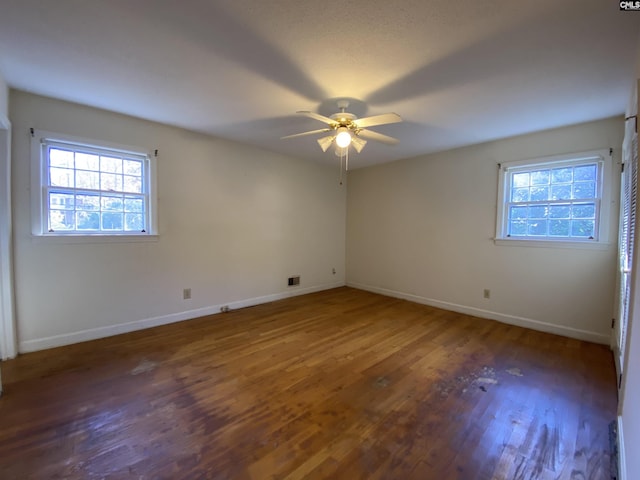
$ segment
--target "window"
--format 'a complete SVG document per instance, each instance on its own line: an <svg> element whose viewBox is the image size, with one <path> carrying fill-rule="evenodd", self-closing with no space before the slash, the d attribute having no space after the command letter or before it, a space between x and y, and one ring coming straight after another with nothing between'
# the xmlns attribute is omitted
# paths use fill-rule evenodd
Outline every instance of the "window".
<svg viewBox="0 0 640 480"><path fill-rule="evenodd" d="M609 186L610 180L611 156L609 151L590 152L500 164L497 240L508 240L577 243L602 243L607 241L608 235Z"/></svg>
<svg viewBox="0 0 640 480"><path fill-rule="evenodd" d="M154 213L155 209L153 159L141 149L111 145L60 135L33 131L32 159L33 235L55 236L60 235L131 235L146 236L155 233Z"/></svg>

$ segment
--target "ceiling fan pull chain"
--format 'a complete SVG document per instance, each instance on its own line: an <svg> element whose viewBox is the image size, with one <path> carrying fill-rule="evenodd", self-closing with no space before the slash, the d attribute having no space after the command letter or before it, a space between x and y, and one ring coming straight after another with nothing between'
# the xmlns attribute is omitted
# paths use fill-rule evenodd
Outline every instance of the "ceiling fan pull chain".
<svg viewBox="0 0 640 480"><path fill-rule="evenodd" d="M349 151L349 147L345 148L346 153L345 168L345 173L348 172L348 167Z"/></svg>

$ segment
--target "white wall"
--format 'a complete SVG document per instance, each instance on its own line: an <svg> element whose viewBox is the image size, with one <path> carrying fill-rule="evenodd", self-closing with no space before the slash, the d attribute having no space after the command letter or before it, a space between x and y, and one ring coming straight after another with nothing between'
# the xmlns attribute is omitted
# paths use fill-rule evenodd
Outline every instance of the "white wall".
<svg viewBox="0 0 640 480"><path fill-rule="evenodd" d="M230 142L121 115L12 90L10 115L13 126L15 285L20 351L29 351L216 312L222 304L236 307L344 284L346 192L336 180L338 170ZM158 242L85 244L63 243L30 236L29 151L29 127L89 138L159 150L158 167L159 238ZM302 275L300 288L286 287L286 280L292 274ZM192 300L182 300L183 288L192 288Z"/></svg>
<svg viewBox="0 0 640 480"><path fill-rule="evenodd" d="M614 162L619 162L624 123L620 117L488 143L357 170L350 173L347 206L347 284L462 312L603 343L609 343L615 281L619 175L614 175L616 183L612 196L616 201L612 208L611 245L603 250L498 246L494 244L498 173L496 164L507 161L611 147L615 147ZM483 299L483 289L491 289L491 299Z"/></svg>
<svg viewBox="0 0 640 480"><path fill-rule="evenodd" d="M621 480L633 480L640 470L640 456L635 454L640 443L640 266L640 241L640 225L636 221L636 225L633 279L632 280L633 290L631 302L631 316L629 321L625 363L623 374L620 404L619 432L621 449L624 453L621 458L622 464ZM626 116L637 115L640 110L640 38L639 36L636 65L636 76L638 80L633 91ZM640 212L640 203L637 208Z"/></svg>

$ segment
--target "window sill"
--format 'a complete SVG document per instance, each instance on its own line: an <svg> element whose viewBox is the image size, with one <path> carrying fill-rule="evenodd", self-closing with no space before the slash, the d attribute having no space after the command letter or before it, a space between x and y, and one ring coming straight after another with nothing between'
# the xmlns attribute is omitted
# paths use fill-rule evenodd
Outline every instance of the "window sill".
<svg viewBox="0 0 640 480"><path fill-rule="evenodd" d="M494 243L499 246L523 247L575 249L606 250L610 248L611 244L606 242L584 241L585 242L575 241L540 240L495 238Z"/></svg>
<svg viewBox="0 0 640 480"><path fill-rule="evenodd" d="M67 235L32 235L31 238L33 243L74 244L94 244L117 243L132 243L157 242L159 238L158 234L140 235L106 235L102 234L86 235L69 234Z"/></svg>

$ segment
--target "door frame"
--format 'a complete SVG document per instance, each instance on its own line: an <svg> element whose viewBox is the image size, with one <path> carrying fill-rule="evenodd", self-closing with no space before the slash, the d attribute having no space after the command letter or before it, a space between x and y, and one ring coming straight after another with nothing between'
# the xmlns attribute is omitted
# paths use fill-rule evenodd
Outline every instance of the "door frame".
<svg viewBox="0 0 640 480"><path fill-rule="evenodd" d="M0 180L2 184L0 188L0 359L4 360L15 357L17 353L17 337L15 316L13 270L12 219L11 196L11 123L7 117L0 115Z"/></svg>

